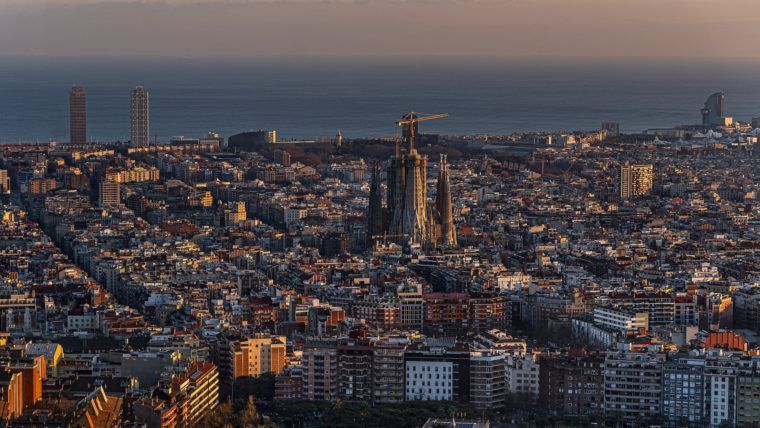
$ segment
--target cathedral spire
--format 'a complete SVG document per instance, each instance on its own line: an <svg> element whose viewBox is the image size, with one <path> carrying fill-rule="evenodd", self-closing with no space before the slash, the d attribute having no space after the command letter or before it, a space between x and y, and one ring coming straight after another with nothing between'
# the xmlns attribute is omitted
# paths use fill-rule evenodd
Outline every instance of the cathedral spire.
<svg viewBox="0 0 760 428"><path fill-rule="evenodd" d="M376 236L383 234L385 230L384 219L384 215L382 203L382 192L379 174L379 166L377 162L373 162L371 168L372 172L370 185L369 202L367 216L367 241L369 245L374 242Z"/></svg>
<svg viewBox="0 0 760 428"><path fill-rule="evenodd" d="M439 170L435 205L437 213L437 220L440 232L439 241L441 245L453 247L457 245L456 234L453 223L453 208L447 159L446 155L442 154L439 161Z"/></svg>

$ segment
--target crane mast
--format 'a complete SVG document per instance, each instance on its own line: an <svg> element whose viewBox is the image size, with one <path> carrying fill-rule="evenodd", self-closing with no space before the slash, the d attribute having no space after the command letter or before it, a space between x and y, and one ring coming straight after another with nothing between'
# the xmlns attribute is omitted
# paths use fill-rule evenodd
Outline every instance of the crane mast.
<svg viewBox="0 0 760 428"><path fill-rule="evenodd" d="M401 119L394 123L402 128L402 136L404 133L405 126L408 131L406 136L410 154L414 149L414 144L416 129L416 124L420 122L436 119L448 117L448 113L425 115L413 111L402 115Z"/></svg>

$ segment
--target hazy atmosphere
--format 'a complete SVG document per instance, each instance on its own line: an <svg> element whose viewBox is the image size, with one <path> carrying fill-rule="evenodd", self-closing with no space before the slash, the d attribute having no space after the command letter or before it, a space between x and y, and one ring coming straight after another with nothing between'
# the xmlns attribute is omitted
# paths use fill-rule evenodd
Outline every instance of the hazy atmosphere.
<svg viewBox="0 0 760 428"><path fill-rule="evenodd" d="M760 0L0 0L0 427L187 428L760 428Z"/></svg>
<svg viewBox="0 0 760 428"><path fill-rule="evenodd" d="M0 0L0 54L49 55L159 55L186 56L206 55L317 54L351 55L414 54L445 55L555 56L756 57L760 54L751 41L760 40L760 3L756 0L472 0L389 0L385 1L317 0L162 0Z"/></svg>

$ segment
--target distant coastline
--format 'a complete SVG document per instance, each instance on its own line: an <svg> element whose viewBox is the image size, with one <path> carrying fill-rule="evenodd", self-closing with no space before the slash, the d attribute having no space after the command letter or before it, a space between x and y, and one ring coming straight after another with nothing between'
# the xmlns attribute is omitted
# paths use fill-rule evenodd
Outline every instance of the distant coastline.
<svg viewBox="0 0 760 428"><path fill-rule="evenodd" d="M602 121L619 121L622 132L629 133L646 129L698 123L700 106L709 92L724 91L727 95L727 110L739 120L747 121L760 114L760 62L747 60L675 60L619 59L603 61L594 58L568 59L521 58L512 60L457 57L265 58L254 60L235 58L108 58L6 57L0 63L0 142L68 140L67 92L72 84L84 85L88 94L88 139L102 141L128 140L129 136L129 89L141 83L151 90L151 132L164 142L174 135L200 136L211 130L225 136L253 129L276 129L283 138L308 139L334 135L339 128L347 138L393 137L396 130L392 122L401 111L448 112L452 117L425 127L430 132L454 135L597 129Z"/></svg>

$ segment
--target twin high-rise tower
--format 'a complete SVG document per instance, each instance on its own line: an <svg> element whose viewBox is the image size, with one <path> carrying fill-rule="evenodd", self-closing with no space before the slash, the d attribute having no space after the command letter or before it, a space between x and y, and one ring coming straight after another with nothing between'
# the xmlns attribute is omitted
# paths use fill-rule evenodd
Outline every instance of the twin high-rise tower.
<svg viewBox="0 0 760 428"><path fill-rule="evenodd" d="M382 208L382 195L377 164L373 165L368 216L368 234L371 242L381 236L389 236L393 241L420 245L424 247L441 246L456 246L456 236L453 224L453 213L447 160L445 156L440 158L436 198L434 206L428 206L427 193L427 156L420 155L414 147L417 122L413 113L405 116L399 123L405 127L403 131L408 143L408 149L404 154L397 148L396 153L389 161L386 170L387 182L386 209Z"/></svg>
<svg viewBox="0 0 760 428"><path fill-rule="evenodd" d="M131 144L134 146L147 146L150 142L149 115L149 93L142 86L138 86L131 92ZM69 118L70 142L74 144L82 144L86 142L87 138L87 123L86 94L83 87L74 85L71 89L69 95Z"/></svg>

